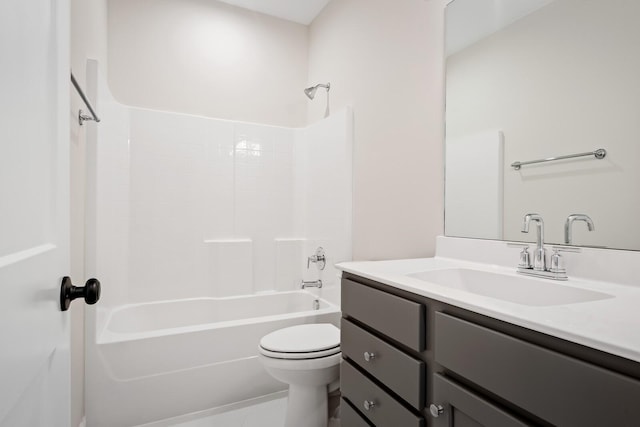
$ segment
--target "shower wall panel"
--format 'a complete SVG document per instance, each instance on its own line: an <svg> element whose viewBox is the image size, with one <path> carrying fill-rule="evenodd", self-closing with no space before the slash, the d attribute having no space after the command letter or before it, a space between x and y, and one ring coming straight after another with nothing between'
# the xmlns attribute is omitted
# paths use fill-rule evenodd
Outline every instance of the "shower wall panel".
<svg viewBox="0 0 640 427"><path fill-rule="evenodd" d="M167 299L201 296L225 296L245 294L276 289L275 239L293 237L293 180L292 167L293 129L250 124L131 108L131 194L130 241L131 261L129 278L130 295L133 301L148 300L149 294ZM238 276L251 275L249 283L245 279L230 283L230 272L222 273L231 265L241 266L248 263L252 267L242 269ZM244 245L232 245L239 239L249 244L249 250L234 250ZM253 259L234 259L248 256Z"/></svg>
<svg viewBox="0 0 640 427"><path fill-rule="evenodd" d="M322 296L337 303L339 292L334 263L351 259L351 109L346 109L302 130L127 107L114 101L104 84L98 86L98 103L103 119L98 127L88 128L88 132L96 132L88 145L87 246L87 274L100 277L104 288L102 304L106 307L132 303L200 297L218 297L297 289L301 280L323 279ZM314 254L318 246L325 247L328 263L324 271L306 267L306 257Z"/></svg>

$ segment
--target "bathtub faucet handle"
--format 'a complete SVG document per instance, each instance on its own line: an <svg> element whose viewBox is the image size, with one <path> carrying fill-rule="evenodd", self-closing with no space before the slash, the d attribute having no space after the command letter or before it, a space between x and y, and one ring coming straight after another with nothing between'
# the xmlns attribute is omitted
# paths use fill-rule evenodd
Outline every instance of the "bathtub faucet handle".
<svg viewBox="0 0 640 427"><path fill-rule="evenodd" d="M308 257L307 262L307 269L311 268L310 267L311 262L315 263L318 269L319 270L323 270L325 268L326 262L325 252L323 248L322 247L318 247L314 255Z"/></svg>

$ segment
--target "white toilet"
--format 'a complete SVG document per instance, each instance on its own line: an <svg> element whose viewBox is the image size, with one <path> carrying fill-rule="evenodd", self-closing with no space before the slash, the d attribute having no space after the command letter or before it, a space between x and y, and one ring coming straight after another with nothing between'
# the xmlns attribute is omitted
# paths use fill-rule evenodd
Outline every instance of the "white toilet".
<svg viewBox="0 0 640 427"><path fill-rule="evenodd" d="M336 383L339 377L339 366L341 358L340 345L340 330L331 323L297 325L281 329L264 336L260 341L259 356L267 372L276 379L289 385L289 391L285 427L326 427L328 419L327 396L330 383Z"/></svg>

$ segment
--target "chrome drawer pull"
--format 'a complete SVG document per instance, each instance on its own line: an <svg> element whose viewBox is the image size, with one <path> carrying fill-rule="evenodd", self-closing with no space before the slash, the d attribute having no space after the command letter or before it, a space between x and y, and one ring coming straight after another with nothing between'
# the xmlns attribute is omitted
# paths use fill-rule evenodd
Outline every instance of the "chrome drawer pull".
<svg viewBox="0 0 640 427"><path fill-rule="evenodd" d="M365 410L370 411L375 405L375 403L376 402L372 401L365 400L363 405Z"/></svg>
<svg viewBox="0 0 640 427"><path fill-rule="evenodd" d="M364 352L364 357L365 361L369 362L375 359L376 356L375 353L371 352Z"/></svg>
<svg viewBox="0 0 640 427"><path fill-rule="evenodd" d="M429 408L431 415L435 418L437 418L444 413L444 409L442 405L437 405L432 403Z"/></svg>

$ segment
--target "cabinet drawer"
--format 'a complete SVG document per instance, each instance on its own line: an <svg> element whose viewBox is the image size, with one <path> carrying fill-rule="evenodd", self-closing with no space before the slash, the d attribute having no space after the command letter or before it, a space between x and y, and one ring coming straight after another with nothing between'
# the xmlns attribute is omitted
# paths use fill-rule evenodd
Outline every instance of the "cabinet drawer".
<svg viewBox="0 0 640 427"><path fill-rule="evenodd" d="M387 393L362 374L347 361L344 361L341 365L341 390L343 397L355 406L361 409L362 412L374 425L383 426L424 427L424 421L422 417L417 416ZM364 406L365 401L375 404L367 410Z"/></svg>
<svg viewBox="0 0 640 427"><path fill-rule="evenodd" d="M435 328L435 358L438 363L487 390L505 399L552 424L564 426L637 426L640 419L640 381L616 373L512 337L442 313L436 313Z"/></svg>
<svg viewBox="0 0 640 427"><path fill-rule="evenodd" d="M341 403L340 412L340 420L341 426L348 427L368 427L372 425L363 418L360 415L351 405L350 403L343 399L342 399Z"/></svg>
<svg viewBox="0 0 640 427"><path fill-rule="evenodd" d="M484 426L499 427L526 427L530 425L475 394L453 381L438 374L434 374L434 402L444 408L443 414L433 419L433 427L480 427Z"/></svg>
<svg viewBox="0 0 640 427"><path fill-rule="evenodd" d="M426 335L425 337L426 319L424 305L345 279L342 279L342 309L344 314L360 321L414 350L420 352L425 349Z"/></svg>
<svg viewBox="0 0 640 427"><path fill-rule="evenodd" d="M341 327L341 350L343 355L368 372L419 411L424 407L425 391L425 365L423 361L416 359L364 330L347 320L342 318ZM367 361L364 356L365 352L374 355Z"/></svg>

